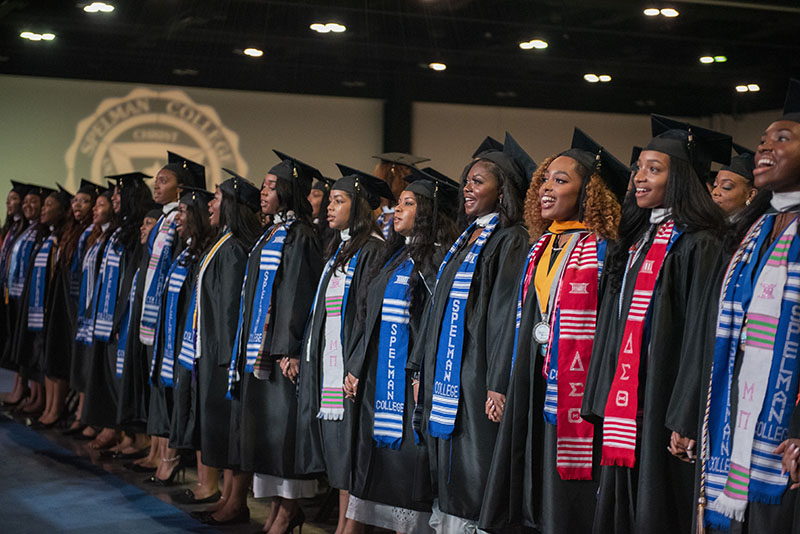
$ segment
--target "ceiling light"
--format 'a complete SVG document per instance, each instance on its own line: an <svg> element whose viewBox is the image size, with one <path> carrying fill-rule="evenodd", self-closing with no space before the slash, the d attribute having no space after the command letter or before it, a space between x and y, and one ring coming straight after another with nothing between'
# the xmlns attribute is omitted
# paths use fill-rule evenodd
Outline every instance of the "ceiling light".
<svg viewBox="0 0 800 534"><path fill-rule="evenodd" d="M96 13L100 12L105 13L109 13L113 12L115 8L113 5L102 2L94 2L90 4L83 7L83 10L88 13Z"/></svg>
<svg viewBox="0 0 800 534"><path fill-rule="evenodd" d="M723 55L717 55L719 56L714 56L714 61L717 62L722 63L727 62L727 57Z"/></svg>
<svg viewBox="0 0 800 534"><path fill-rule="evenodd" d="M583 78L588 82L592 83L596 83L600 81L600 77L596 75L591 73L586 73Z"/></svg>
<svg viewBox="0 0 800 534"><path fill-rule="evenodd" d="M600 82L610 82L612 78L610 75L604 74L598 77Z"/></svg>
<svg viewBox="0 0 800 534"><path fill-rule="evenodd" d="M314 23L310 25L310 29L319 33L327 33L331 32L336 33L341 33L346 31L346 27L340 24L332 22L327 23Z"/></svg>
<svg viewBox="0 0 800 534"><path fill-rule="evenodd" d="M259 57L263 56L263 51L259 49L255 48L247 48L243 50L244 54L251 57Z"/></svg>
<svg viewBox="0 0 800 534"><path fill-rule="evenodd" d="M747 87L750 92L756 92L760 91L760 86L756 84L748 84Z"/></svg>
<svg viewBox="0 0 800 534"><path fill-rule="evenodd" d="M665 17L670 18L678 17L679 13L676 9L671 8L660 9L660 14Z"/></svg>
<svg viewBox="0 0 800 534"><path fill-rule="evenodd" d="M43 40L48 41L55 39L55 35L51 33L45 33L41 34L28 31L20 32L20 37L26 39L33 41L39 41Z"/></svg>
<svg viewBox="0 0 800 534"><path fill-rule="evenodd" d="M446 64L438 62L431 62L433 63L429 63L428 67L433 70L436 71L443 71L447 68Z"/></svg>
<svg viewBox="0 0 800 534"><path fill-rule="evenodd" d="M740 93L744 93L749 91L748 86L746 85L740 85L736 86L736 91Z"/></svg>
<svg viewBox="0 0 800 534"><path fill-rule="evenodd" d="M703 56L699 58L699 61L704 64L709 64L714 63L714 58L711 56Z"/></svg>
<svg viewBox="0 0 800 534"><path fill-rule="evenodd" d="M652 17L654 16L658 16L660 13L659 9L653 8L648 8L643 11L644 15Z"/></svg>
<svg viewBox="0 0 800 534"><path fill-rule="evenodd" d="M537 49L545 49L548 47L548 43L540 39L535 39L525 42L520 42L519 47L524 50Z"/></svg>

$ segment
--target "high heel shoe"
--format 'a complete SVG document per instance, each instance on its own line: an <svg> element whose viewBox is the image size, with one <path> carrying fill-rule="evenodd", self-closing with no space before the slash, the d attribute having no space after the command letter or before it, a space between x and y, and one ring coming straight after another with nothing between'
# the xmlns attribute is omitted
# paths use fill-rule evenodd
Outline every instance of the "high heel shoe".
<svg viewBox="0 0 800 534"><path fill-rule="evenodd" d="M167 479L161 479L154 475L145 481L146 483L150 483L166 487L172 486L176 477L180 475L183 483L185 480L185 470L189 462L180 455L174 458L162 458L162 462L177 462L177 465L173 469Z"/></svg>
<svg viewBox="0 0 800 534"><path fill-rule="evenodd" d="M297 514L293 517L288 526L284 534L292 534L295 528L299 528L298 534L302 534L302 527L306 519L303 510L299 509Z"/></svg>

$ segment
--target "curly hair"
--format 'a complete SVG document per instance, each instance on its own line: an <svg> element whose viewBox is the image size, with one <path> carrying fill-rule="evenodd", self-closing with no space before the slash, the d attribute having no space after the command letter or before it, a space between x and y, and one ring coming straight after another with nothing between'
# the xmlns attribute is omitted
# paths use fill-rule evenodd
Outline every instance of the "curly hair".
<svg viewBox="0 0 800 534"><path fill-rule="evenodd" d="M578 163L577 168L582 171L581 176L584 184L581 189L581 194L579 198L581 218L587 229L608 240L616 240L618 236L618 229L621 217L621 208L615 196L596 172L587 178L584 167ZM532 242L538 240L544 233L553 221L543 218L541 212L541 205L539 201L539 190L543 182L544 175L550 164L560 155L556 154L545 159L535 172L530 185L527 191L524 206L524 217Z"/></svg>
<svg viewBox="0 0 800 534"><path fill-rule="evenodd" d="M374 175L387 183L395 196L396 198L403 191L406 186L406 177L412 173L411 168L405 165L385 161L381 160L375 167Z"/></svg>

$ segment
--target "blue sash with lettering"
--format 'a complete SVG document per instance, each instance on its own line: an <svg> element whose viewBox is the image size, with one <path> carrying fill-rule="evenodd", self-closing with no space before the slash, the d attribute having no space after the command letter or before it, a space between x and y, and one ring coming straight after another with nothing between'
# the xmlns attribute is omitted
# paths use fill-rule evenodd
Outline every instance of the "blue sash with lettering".
<svg viewBox="0 0 800 534"><path fill-rule="evenodd" d="M81 233L76 250L73 256L70 268L69 285L69 295L74 298L79 298L81 282L82 282L82 263L86 249L87 240L95 225L91 224Z"/></svg>
<svg viewBox="0 0 800 534"><path fill-rule="evenodd" d="M171 265L166 280L167 291L166 298L163 308L159 310L159 317L157 322L153 355L150 368L150 383L154 378L155 367L159 354L163 353L159 374L161 383L168 387L173 387L173 373L174 369L176 325L178 302L189 269L189 249L187 246L179 255ZM162 343L158 343L162 327L164 331L164 338Z"/></svg>
<svg viewBox="0 0 800 534"><path fill-rule="evenodd" d="M189 303L189 307L184 327L181 348L178 357L178 362L186 368L193 371L196 351L195 346L196 338L193 324L197 300L197 284L195 284L191 296Z"/></svg>
<svg viewBox="0 0 800 534"><path fill-rule="evenodd" d="M431 410L428 427L429 434L440 439L449 439L453 431L458 411L460 391L460 377L462 358L466 306L477 261L483 247L498 223L498 215L494 215L473 244L457 272L449 292L448 301L444 311L438 343ZM473 223L462 233L447 253L438 271L437 284L445 267L451 258L471 236L477 224Z"/></svg>
<svg viewBox="0 0 800 534"><path fill-rule="evenodd" d="M16 224L12 224L0 247L0 288L4 288L7 280L9 259L11 254L13 244L14 244L18 229Z"/></svg>
<svg viewBox="0 0 800 534"><path fill-rule="evenodd" d="M406 383L405 376L406 361L408 357L410 309L409 281L414 265L412 259L409 257L394 270L386 286L382 305L377 364L373 433L377 447L399 448L403 437L403 421Z"/></svg>
<svg viewBox="0 0 800 534"><path fill-rule="evenodd" d="M161 306L161 300L168 272L170 268L177 226L175 220L178 210L174 210L169 213L161 216L157 224L150 234L148 240L148 249L150 256L145 277L144 294L140 322L139 338L143 345L153 345Z"/></svg>
<svg viewBox="0 0 800 534"><path fill-rule="evenodd" d="M31 223L23 232L14 244L13 243L9 264L8 282L8 295L12 298L19 299L23 292L31 254L36 242L37 229L38 223Z"/></svg>
<svg viewBox="0 0 800 534"><path fill-rule="evenodd" d="M117 342L116 361L116 373L117 377L121 377L123 373L126 350L126 345L131 323L134 319L131 315L131 309L134 302L136 287L136 283L139 273L139 268L135 273L127 301L124 316L122 317L119 334Z"/></svg>
<svg viewBox="0 0 800 534"><path fill-rule="evenodd" d="M105 342L110 340L112 331L119 281L119 276L121 257L124 249L119 240L119 227L111 236L105 249L101 267L101 276L98 296L95 308L96 312L94 328L94 335L96 339Z"/></svg>
<svg viewBox="0 0 800 534"><path fill-rule="evenodd" d="M80 342L87 345L91 344L94 336L94 311L96 307L98 286L96 283L98 273L96 269L97 256L104 243L103 239L99 239L90 246L83 260L82 267L82 277L80 287L78 307L78 324L76 336L76 341Z"/></svg>
<svg viewBox="0 0 800 534"><path fill-rule="evenodd" d="M35 332L42 331L44 325L45 301L45 297L47 281L47 274L50 252L55 241L55 235L51 234L44 242L35 255L34 260L33 269L31 275L31 289L29 293L28 312L28 330Z"/></svg>

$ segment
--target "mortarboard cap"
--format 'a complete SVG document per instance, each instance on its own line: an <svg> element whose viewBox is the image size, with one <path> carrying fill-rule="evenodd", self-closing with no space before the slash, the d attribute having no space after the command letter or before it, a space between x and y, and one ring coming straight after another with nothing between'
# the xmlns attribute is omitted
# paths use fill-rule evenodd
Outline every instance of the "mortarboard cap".
<svg viewBox="0 0 800 534"><path fill-rule="evenodd" d="M322 179L322 174L318 169L280 151L273 149L273 151L282 161L271 169L270 173L278 177L295 182L302 188L301 191L304 196L310 192L314 179ZM283 173L283 176L277 173L272 170ZM288 167L288 172L285 171L287 165Z"/></svg>
<svg viewBox="0 0 800 534"><path fill-rule="evenodd" d="M42 186L37 185L33 184L28 184L28 190L26 191L26 195L34 195L39 196L42 202L51 194L56 193L56 190Z"/></svg>
<svg viewBox="0 0 800 534"><path fill-rule="evenodd" d="M413 168L410 175L406 178L409 183L404 189L434 200L448 215L454 216L457 209L458 199L458 195L460 188L459 184L445 175L430 167L422 169Z"/></svg>
<svg viewBox="0 0 800 534"><path fill-rule="evenodd" d="M164 168L176 174L180 184L198 188L206 188L205 173L205 167L202 165L177 154L172 152L168 151L168 163Z"/></svg>
<svg viewBox="0 0 800 534"><path fill-rule="evenodd" d="M342 174L342 178L339 178L331 187L332 190L342 190L352 195L361 194L368 202L372 209L376 209L380 204L381 197L387 199L391 202L396 201L387 183L371 174L337 163L337 166Z"/></svg>
<svg viewBox="0 0 800 534"><path fill-rule="evenodd" d="M97 197L107 190L106 188L87 180L84 178L82 178L79 186L78 193L84 193L89 195L95 198Z"/></svg>
<svg viewBox="0 0 800 534"><path fill-rule="evenodd" d="M234 198L235 201L244 204L257 213L260 212L260 189L243 177L231 170L223 168L224 171L232 176L220 184L220 189L227 194Z"/></svg>
<svg viewBox="0 0 800 534"><path fill-rule="evenodd" d="M639 146L634 146L632 149L631 154L630 165L632 166L636 164L643 149Z"/></svg>
<svg viewBox="0 0 800 534"><path fill-rule="evenodd" d="M519 192L523 197L537 166L535 162L507 131L504 142L498 151L499 142L489 137L484 140L473 155L473 159L486 159L498 165L512 181ZM481 152L481 148L489 148Z"/></svg>
<svg viewBox="0 0 800 534"><path fill-rule="evenodd" d="M26 195L30 187L29 185L19 182L11 180L12 187L11 191L13 191L19 195L21 199Z"/></svg>
<svg viewBox="0 0 800 534"><path fill-rule="evenodd" d="M755 167L755 162L754 160L755 152L743 146L733 142L733 147L737 154L738 155L731 158L730 164L724 166L719 170L724 171L728 171L743 177L751 184L754 180L753 171Z"/></svg>
<svg viewBox="0 0 800 534"><path fill-rule="evenodd" d="M471 158L477 158L481 154L485 152L493 151L502 152L503 148L503 144L498 141L490 136L487 136L473 153Z"/></svg>
<svg viewBox="0 0 800 534"><path fill-rule="evenodd" d="M630 167L625 165L579 128L575 128L570 149L561 153L560 155L570 157L592 173L597 172L611 192L616 196L618 200L624 197L630 177Z"/></svg>
<svg viewBox="0 0 800 534"><path fill-rule="evenodd" d="M160 206L156 206L147 211L145 215L144 214L144 218L150 218L158 220L162 216L163 212L162 208Z"/></svg>
<svg viewBox="0 0 800 534"><path fill-rule="evenodd" d="M105 177L113 182L115 187L122 189L128 184L134 181L138 181L143 182L144 179L148 179L153 177L137 171L133 172L107 176Z"/></svg>
<svg viewBox="0 0 800 534"><path fill-rule="evenodd" d="M800 80L796 79L790 79L789 85L786 96L784 106L782 120L796 122L800 123Z"/></svg>
<svg viewBox="0 0 800 534"><path fill-rule="evenodd" d="M208 204L214 196L214 194L206 190L190 186L183 186L181 189L181 193L180 202L189 206L195 206L201 209L207 208Z"/></svg>
<svg viewBox="0 0 800 534"><path fill-rule="evenodd" d="M323 191L325 193L329 192L332 186L336 180L332 178L326 177L321 175L313 184L312 189Z"/></svg>
<svg viewBox="0 0 800 534"><path fill-rule="evenodd" d="M413 167L420 163L422 163L431 160L429 158L421 157L399 152L388 152L372 156L375 158L385 162L408 166L409 167Z"/></svg>
<svg viewBox="0 0 800 534"><path fill-rule="evenodd" d="M57 189L58 189L55 193L57 199L65 212L69 210L71 202L74 196L74 195L64 188L61 184L57 184Z"/></svg>
<svg viewBox="0 0 800 534"><path fill-rule="evenodd" d="M712 161L726 165L730 163L732 140L731 136L687 123L682 122L663 116L652 114L651 119L651 126L653 138L643 150L654 150L687 161L692 165L701 181L705 181L708 176Z"/></svg>

